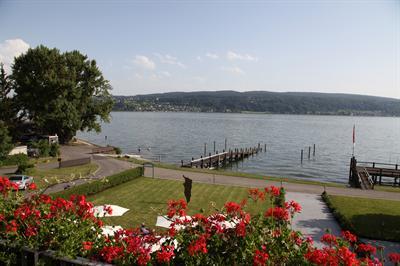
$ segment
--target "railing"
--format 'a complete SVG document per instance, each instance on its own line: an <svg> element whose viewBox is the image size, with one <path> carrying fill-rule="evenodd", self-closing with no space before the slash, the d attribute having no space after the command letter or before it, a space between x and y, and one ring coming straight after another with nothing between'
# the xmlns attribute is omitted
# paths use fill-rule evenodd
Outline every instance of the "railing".
<svg viewBox="0 0 400 266"><path fill-rule="evenodd" d="M374 162L361 161L357 161L358 164L368 164L372 165L373 169L374 168L380 165L383 166L393 166L395 170L399 170L399 165L397 164L386 163Z"/></svg>
<svg viewBox="0 0 400 266"><path fill-rule="evenodd" d="M15 265L53 265L72 266L77 265L98 266L111 266L111 264L88 260L89 259L79 257L75 258L59 257L57 256L55 251L49 250L44 251L40 251L26 247L22 247L20 248L8 243L3 240L0 240L0 250L7 252L8 255L12 254L16 254L16 261L14 261Z"/></svg>

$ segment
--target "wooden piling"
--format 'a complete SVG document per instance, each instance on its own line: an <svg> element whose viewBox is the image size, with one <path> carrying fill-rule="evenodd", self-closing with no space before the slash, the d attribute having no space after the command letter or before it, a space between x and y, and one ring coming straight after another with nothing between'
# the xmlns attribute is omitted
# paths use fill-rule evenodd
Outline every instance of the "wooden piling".
<svg viewBox="0 0 400 266"><path fill-rule="evenodd" d="M311 146L309 146L308 149L308 159L310 159L311 151Z"/></svg>
<svg viewBox="0 0 400 266"><path fill-rule="evenodd" d="M264 147L264 152L268 151L267 150L267 144L265 144Z"/></svg>
<svg viewBox="0 0 400 266"><path fill-rule="evenodd" d="M213 148L215 154L216 148L216 141L213 142Z"/></svg>
<svg viewBox="0 0 400 266"><path fill-rule="evenodd" d="M227 150L227 138L225 138L225 150Z"/></svg>
<svg viewBox="0 0 400 266"><path fill-rule="evenodd" d="M207 143L204 143L204 157L206 157L206 156L207 152L206 154L207 147Z"/></svg>
<svg viewBox="0 0 400 266"><path fill-rule="evenodd" d="M315 157L315 148L316 148L315 144L313 144L313 157Z"/></svg>
<svg viewBox="0 0 400 266"><path fill-rule="evenodd" d="M301 165L303 162L303 149L301 149Z"/></svg>

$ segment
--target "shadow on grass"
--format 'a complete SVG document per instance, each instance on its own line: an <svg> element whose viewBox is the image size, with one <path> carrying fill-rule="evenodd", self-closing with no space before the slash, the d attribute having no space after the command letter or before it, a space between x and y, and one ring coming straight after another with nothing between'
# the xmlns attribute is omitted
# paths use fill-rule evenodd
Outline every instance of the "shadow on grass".
<svg viewBox="0 0 400 266"><path fill-rule="evenodd" d="M363 215L356 215L350 218L350 222L358 235L364 237L373 239L377 239L391 241L400 242L400 216L389 215L385 214L365 214Z"/></svg>

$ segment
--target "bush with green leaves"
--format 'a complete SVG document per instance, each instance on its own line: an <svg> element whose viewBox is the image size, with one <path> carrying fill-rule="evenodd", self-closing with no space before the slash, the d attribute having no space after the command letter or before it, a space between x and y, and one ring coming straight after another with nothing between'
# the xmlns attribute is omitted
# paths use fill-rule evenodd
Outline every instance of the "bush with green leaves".
<svg viewBox="0 0 400 266"><path fill-rule="evenodd" d="M63 191L52 194L53 197L59 197L67 199L72 195L83 195L87 196L96 194L107 189L124 183L135 179L143 175L143 167L135 167L137 168L127 170L117 174L98 180L93 181L77 186L71 188Z"/></svg>
<svg viewBox="0 0 400 266"><path fill-rule="evenodd" d="M60 148L58 143L52 143L50 146L49 156L50 155L52 157L58 157L60 154Z"/></svg>
<svg viewBox="0 0 400 266"><path fill-rule="evenodd" d="M60 155L60 148L58 143L53 143L51 144L47 141L49 140L40 140L36 142L32 142L28 145L32 148L38 149L39 151L39 156L42 157L47 157L49 156L56 157Z"/></svg>
<svg viewBox="0 0 400 266"><path fill-rule="evenodd" d="M19 153L21 154L8 155L4 160L0 161L0 166L15 166L20 164L24 162L28 162L28 156L25 154Z"/></svg>

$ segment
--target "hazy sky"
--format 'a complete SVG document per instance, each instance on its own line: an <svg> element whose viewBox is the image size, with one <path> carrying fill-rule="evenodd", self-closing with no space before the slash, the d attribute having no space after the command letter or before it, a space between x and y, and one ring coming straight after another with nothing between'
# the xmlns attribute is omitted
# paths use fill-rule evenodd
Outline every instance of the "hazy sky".
<svg viewBox="0 0 400 266"><path fill-rule="evenodd" d="M14 56L40 44L58 48L63 51L77 49L97 61L106 78L110 80L113 87L113 94L128 95L173 91L214 90L228 90L309 91L355 93L400 98L400 0L390 1L138 1L66 1L36 1L0 0L0 59L9 67Z"/></svg>

